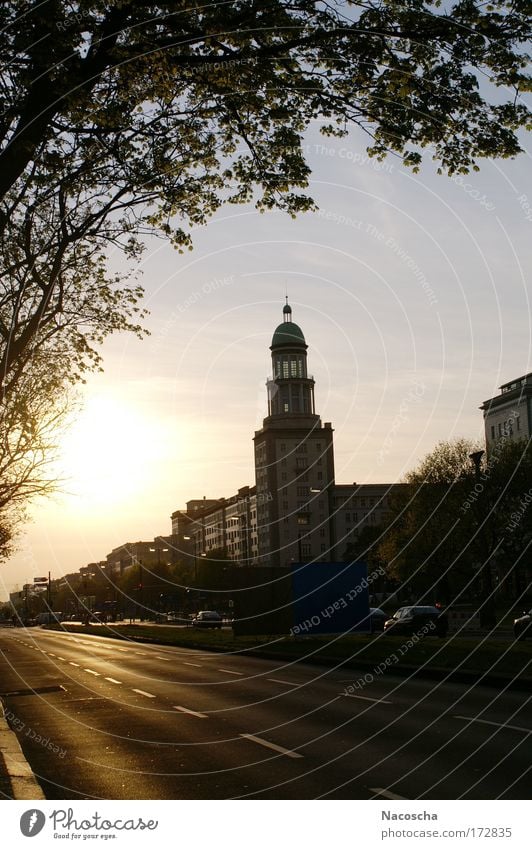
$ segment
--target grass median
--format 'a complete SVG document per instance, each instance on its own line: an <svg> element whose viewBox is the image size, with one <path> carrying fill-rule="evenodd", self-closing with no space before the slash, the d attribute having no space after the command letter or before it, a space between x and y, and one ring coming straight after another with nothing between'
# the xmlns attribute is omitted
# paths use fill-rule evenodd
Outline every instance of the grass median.
<svg viewBox="0 0 532 849"><path fill-rule="evenodd" d="M288 636L234 636L230 629L201 631L196 629L119 623L87 626L66 623L61 625L47 626L52 630L78 633L199 650L260 656L287 662L309 662L333 666L340 665L372 672L374 674L413 673L441 677L451 674L453 679L486 676L486 682L515 683L532 688L532 642L517 642L476 637L449 636L445 639L430 637L395 637L384 634L368 635Z"/></svg>

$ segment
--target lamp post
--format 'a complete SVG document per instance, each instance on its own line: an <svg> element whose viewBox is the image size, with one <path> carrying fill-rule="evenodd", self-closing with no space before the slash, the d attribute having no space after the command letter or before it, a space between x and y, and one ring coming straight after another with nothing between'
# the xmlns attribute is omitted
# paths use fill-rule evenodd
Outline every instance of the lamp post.
<svg viewBox="0 0 532 849"><path fill-rule="evenodd" d="M484 561L481 565L480 573L481 577L481 589L482 601L479 613L481 627L491 629L495 627L496 623L496 618L494 606L492 574L491 567L491 556L489 542L486 537L486 532L482 522L482 517L477 509L477 521L479 537L482 543L482 556ZM469 454L469 458L472 462L474 467L475 482L479 489L479 493L485 490L480 481L481 463L484 454L484 450L478 450ZM484 497L484 502L489 511L490 506L488 500Z"/></svg>

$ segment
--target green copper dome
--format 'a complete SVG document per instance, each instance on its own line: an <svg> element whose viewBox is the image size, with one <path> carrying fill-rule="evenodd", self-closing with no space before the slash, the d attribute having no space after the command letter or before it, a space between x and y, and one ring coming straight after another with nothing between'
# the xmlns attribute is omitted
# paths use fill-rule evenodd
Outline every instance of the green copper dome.
<svg viewBox="0 0 532 849"><path fill-rule="evenodd" d="M299 326L291 321L286 321L277 327L273 335L271 347L272 349L279 346L301 346L306 348L306 342L302 331Z"/></svg>

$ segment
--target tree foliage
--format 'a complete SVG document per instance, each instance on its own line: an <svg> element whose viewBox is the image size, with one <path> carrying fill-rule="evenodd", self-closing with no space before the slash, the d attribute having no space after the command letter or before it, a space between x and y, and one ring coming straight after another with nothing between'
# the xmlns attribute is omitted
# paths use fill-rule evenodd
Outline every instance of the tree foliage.
<svg viewBox="0 0 532 849"><path fill-rule="evenodd" d="M379 548L379 553L388 564L390 575L408 586L414 594L432 593L448 602L464 593L466 598L493 589L491 578L495 570L501 581L513 585L510 594L527 589L517 585L516 577L520 566L524 566L532 539L532 509L528 511L528 503L532 501L532 447L525 441L504 440L495 445L476 474L469 455L479 447L466 439L448 443L440 443L406 478L406 487L396 493L392 500L390 526ZM479 577L484 584L480 587L475 576Z"/></svg>
<svg viewBox="0 0 532 849"><path fill-rule="evenodd" d="M5 285L24 291L26 309L2 323L1 382L25 359L42 324L63 330L64 310L79 305L66 277L86 262L77 245L84 243L100 274L101 250L111 244L135 255L141 235L155 229L182 247L190 244L189 226L202 224L222 203L255 201L260 210L277 207L292 213L311 207L311 200L299 190L306 187L309 170L302 153L300 138L311 121L322 120L321 132L342 136L354 122L367 132L372 155L395 151L410 165L418 166L424 146L450 172L474 167L478 156L511 156L520 151L516 130L530 119L519 95L529 87L524 46L530 33L526 0L495 0L490 7L464 0L450 7L420 0L317 4L308 0L251 0L219 4L104 2L49 0L45 2L5 2L0 10L0 45L4 63L0 83L0 233L5 251L15 232L16 255L4 261ZM77 327L79 345L91 344L88 326L106 332L101 312L85 317L83 299ZM115 292L112 331L131 301ZM481 93L479 79L489 79L488 97ZM84 282L93 279L94 265L88 265ZM23 280L13 271L24 267Z"/></svg>

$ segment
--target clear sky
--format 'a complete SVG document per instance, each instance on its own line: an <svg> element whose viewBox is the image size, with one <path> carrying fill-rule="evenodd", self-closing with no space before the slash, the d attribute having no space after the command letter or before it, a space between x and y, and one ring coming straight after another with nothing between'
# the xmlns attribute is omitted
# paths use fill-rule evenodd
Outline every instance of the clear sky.
<svg viewBox="0 0 532 849"><path fill-rule="evenodd" d="M109 340L104 347L105 374L92 376L82 394L83 409L63 444L64 493L35 506L18 554L1 567L2 594L51 569L53 578L102 558L118 544L170 533L170 514L192 498L229 496L254 481L252 437L265 415L271 336L282 315L285 291L307 340L309 372L315 376L317 412L334 426L337 483L397 481L441 440L484 435L480 403L498 393L499 385L531 370L530 270L532 255L532 190L531 147L516 161L484 161L480 172L453 180L438 174L429 154L420 174L411 174L393 157L381 164L365 157L365 138L358 130L342 141L320 137L315 126L307 136L307 155L313 170L310 191L321 211L299 215L296 221L278 212L259 214L250 206L227 206L194 235L194 251L181 256L162 240L149 240L142 267L151 336L143 341L124 335Z"/></svg>

